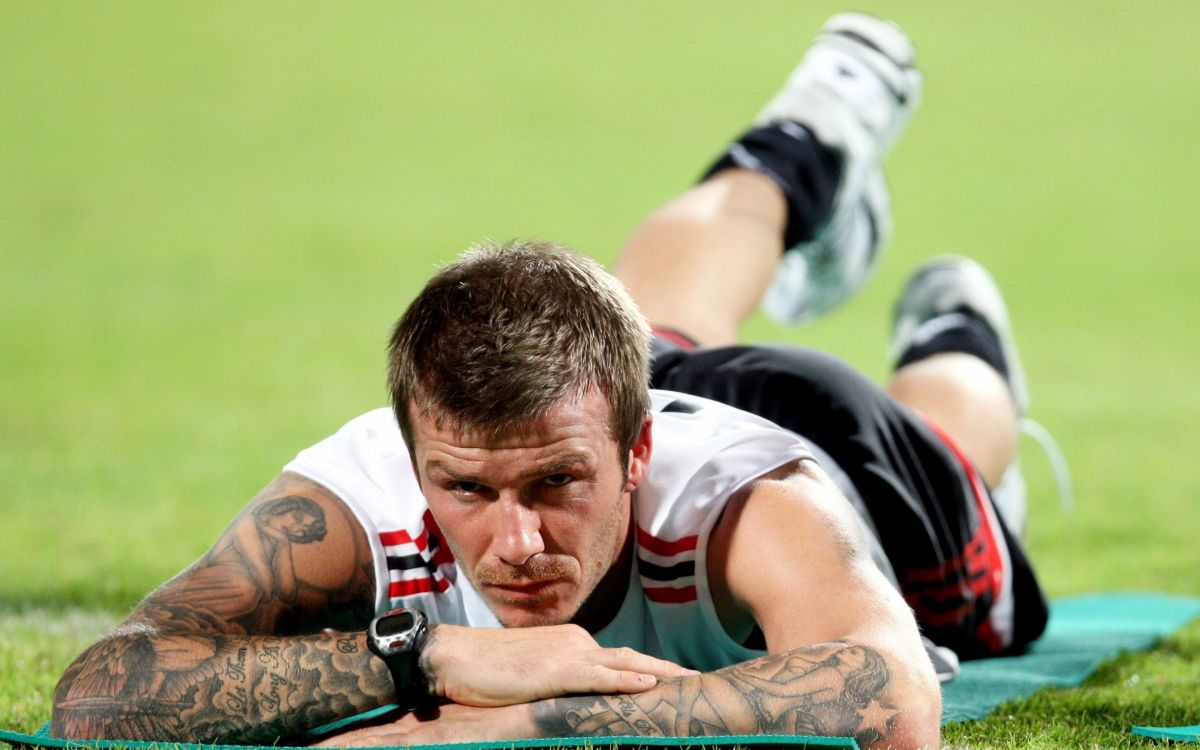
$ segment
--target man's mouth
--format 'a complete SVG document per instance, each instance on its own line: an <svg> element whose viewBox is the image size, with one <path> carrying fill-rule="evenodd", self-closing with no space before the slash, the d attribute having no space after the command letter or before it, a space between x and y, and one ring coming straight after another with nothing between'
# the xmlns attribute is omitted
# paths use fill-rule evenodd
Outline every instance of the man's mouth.
<svg viewBox="0 0 1200 750"><path fill-rule="evenodd" d="M554 586L562 581L556 579L548 579L550 580L521 582L497 583L487 584L488 588L498 593L504 599L516 602L540 599Z"/></svg>

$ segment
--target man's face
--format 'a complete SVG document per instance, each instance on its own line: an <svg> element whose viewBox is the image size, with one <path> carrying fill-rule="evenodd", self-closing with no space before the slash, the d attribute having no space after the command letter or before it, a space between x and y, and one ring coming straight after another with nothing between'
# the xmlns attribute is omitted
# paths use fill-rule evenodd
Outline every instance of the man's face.
<svg viewBox="0 0 1200 750"><path fill-rule="evenodd" d="M630 524L630 493L643 478L649 457L649 421L630 454L628 474L623 471L617 443L610 437L608 400L594 389L581 398L559 402L540 419L511 434L492 439L439 426L434 418L412 414L414 460L423 491L456 560L504 626L515 627L568 623L618 558Z"/></svg>

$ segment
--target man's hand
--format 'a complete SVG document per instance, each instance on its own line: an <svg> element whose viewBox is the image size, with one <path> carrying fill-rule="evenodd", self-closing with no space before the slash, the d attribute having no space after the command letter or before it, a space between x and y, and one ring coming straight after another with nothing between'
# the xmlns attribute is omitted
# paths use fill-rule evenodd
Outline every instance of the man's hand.
<svg viewBox="0 0 1200 750"><path fill-rule="evenodd" d="M654 687L660 678L699 674L670 662L646 655L629 648L603 648L581 627L570 625L505 629L482 629L438 624L432 630L421 657L421 666L436 694L459 704L474 706L500 706L517 704L574 693L638 693Z"/></svg>

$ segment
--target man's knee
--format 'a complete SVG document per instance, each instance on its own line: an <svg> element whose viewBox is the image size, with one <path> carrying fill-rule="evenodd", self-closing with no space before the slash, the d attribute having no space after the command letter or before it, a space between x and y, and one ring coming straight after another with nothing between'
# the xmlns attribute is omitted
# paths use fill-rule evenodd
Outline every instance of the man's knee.
<svg viewBox="0 0 1200 750"><path fill-rule="evenodd" d="M1013 459L1017 438L1017 412L1009 388L1001 375L985 362L968 354L948 352L917 361L897 370L888 386L888 392L898 401L915 409L950 434L982 473L990 486L994 486Z"/></svg>

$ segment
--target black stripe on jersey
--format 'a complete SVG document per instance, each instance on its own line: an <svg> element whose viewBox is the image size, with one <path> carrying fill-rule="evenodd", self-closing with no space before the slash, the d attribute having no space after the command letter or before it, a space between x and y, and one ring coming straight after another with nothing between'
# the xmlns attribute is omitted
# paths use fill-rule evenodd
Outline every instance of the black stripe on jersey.
<svg viewBox="0 0 1200 750"><path fill-rule="evenodd" d="M674 412L692 414L698 412L701 408L699 404L682 399L675 399L662 407L660 411L664 413Z"/></svg>
<svg viewBox="0 0 1200 750"><path fill-rule="evenodd" d="M670 566L663 566L648 562L638 557L638 571L640 576L656 581L672 581L681 578L695 575L695 561L683 561Z"/></svg>
<svg viewBox="0 0 1200 750"><path fill-rule="evenodd" d="M413 555L395 556L390 555L386 557L387 567L390 570L408 570L418 568L432 567L428 561L422 556L418 554Z"/></svg>

